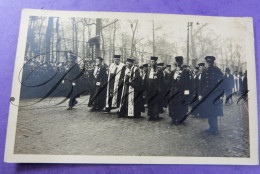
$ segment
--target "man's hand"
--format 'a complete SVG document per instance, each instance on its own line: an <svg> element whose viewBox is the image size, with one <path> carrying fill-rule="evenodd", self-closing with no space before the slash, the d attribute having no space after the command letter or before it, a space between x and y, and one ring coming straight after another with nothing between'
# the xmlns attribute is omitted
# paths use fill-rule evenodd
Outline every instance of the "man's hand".
<svg viewBox="0 0 260 174"><path fill-rule="evenodd" d="M201 95L197 98L200 100L202 100L202 96Z"/></svg>
<svg viewBox="0 0 260 174"><path fill-rule="evenodd" d="M64 80L62 80L62 84L64 84Z"/></svg>
<svg viewBox="0 0 260 174"><path fill-rule="evenodd" d="M77 85L75 84L77 83L72 83L73 86Z"/></svg>

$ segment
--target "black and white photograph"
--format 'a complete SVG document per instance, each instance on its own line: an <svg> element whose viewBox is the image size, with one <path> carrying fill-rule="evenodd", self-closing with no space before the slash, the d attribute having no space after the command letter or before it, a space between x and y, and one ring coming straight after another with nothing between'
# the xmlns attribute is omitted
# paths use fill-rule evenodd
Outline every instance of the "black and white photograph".
<svg viewBox="0 0 260 174"><path fill-rule="evenodd" d="M255 61L253 23L252 18L193 16L165 14L118 13L112 12L80 12L37 10L24 9L22 14L10 105L5 162L82 163L186 164L258 164L258 134Z"/></svg>

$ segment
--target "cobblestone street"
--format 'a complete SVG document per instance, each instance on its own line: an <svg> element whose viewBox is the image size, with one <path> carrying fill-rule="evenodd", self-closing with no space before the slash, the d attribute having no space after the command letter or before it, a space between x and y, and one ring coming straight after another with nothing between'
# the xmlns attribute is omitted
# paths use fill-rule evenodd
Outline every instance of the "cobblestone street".
<svg viewBox="0 0 260 174"><path fill-rule="evenodd" d="M50 106L48 99L29 107L20 107L18 117L16 135L16 142L14 152L17 154L47 154L78 155L100 155L155 156L185 156L208 157L249 157L249 139L247 106L243 103L239 106L235 103L230 106L224 106L224 115L219 122L219 136L208 135L204 132L208 127L207 119L195 118L191 116L186 119L184 124L176 126L170 124L171 120L167 111L161 115L163 119L157 122L149 121L146 113L142 113L143 118L139 119L117 118L117 114L106 114L98 112L89 112L90 108L87 107L87 95L78 99L79 103L73 110L67 111L67 103L57 106ZM36 101L36 99L24 99L20 101L20 105L26 105ZM63 98L56 98L51 101L59 102Z"/></svg>

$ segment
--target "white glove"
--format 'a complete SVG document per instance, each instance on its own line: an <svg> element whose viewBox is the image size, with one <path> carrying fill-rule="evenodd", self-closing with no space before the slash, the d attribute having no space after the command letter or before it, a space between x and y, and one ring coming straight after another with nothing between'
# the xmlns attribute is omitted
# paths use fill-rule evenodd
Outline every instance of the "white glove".
<svg viewBox="0 0 260 174"><path fill-rule="evenodd" d="M75 84L77 83L72 83L73 86L77 85Z"/></svg>

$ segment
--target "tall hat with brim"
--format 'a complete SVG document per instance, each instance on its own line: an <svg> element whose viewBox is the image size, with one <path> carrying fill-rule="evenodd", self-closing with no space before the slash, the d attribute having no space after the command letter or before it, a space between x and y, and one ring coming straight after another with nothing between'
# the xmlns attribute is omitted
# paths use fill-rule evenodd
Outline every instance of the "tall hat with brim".
<svg viewBox="0 0 260 174"><path fill-rule="evenodd" d="M181 56L176 56L175 58L176 62L181 62L182 64L183 60L183 57Z"/></svg>
<svg viewBox="0 0 260 174"><path fill-rule="evenodd" d="M166 65L166 67L171 67L171 65Z"/></svg>
<svg viewBox="0 0 260 174"><path fill-rule="evenodd" d="M205 66L205 63L199 63L198 66L200 67L201 66Z"/></svg>
<svg viewBox="0 0 260 174"><path fill-rule="evenodd" d="M164 63L157 63L157 66L159 66L163 67L164 65Z"/></svg>
<svg viewBox="0 0 260 174"><path fill-rule="evenodd" d="M127 58L127 60L125 61L133 63L135 60L131 58Z"/></svg>
<svg viewBox="0 0 260 174"><path fill-rule="evenodd" d="M114 55L114 58L118 58L117 59L122 57L120 56L122 55Z"/></svg>
<svg viewBox="0 0 260 174"><path fill-rule="evenodd" d="M206 62L214 62L215 61L215 57L213 56L206 56L205 58Z"/></svg>
<svg viewBox="0 0 260 174"><path fill-rule="evenodd" d="M143 64L143 67L148 67L148 64Z"/></svg>
<svg viewBox="0 0 260 174"><path fill-rule="evenodd" d="M105 60L101 57L97 57L97 59L99 59L101 61Z"/></svg>
<svg viewBox="0 0 260 174"><path fill-rule="evenodd" d="M151 55L151 60L156 61L158 60L158 57L152 56Z"/></svg>

